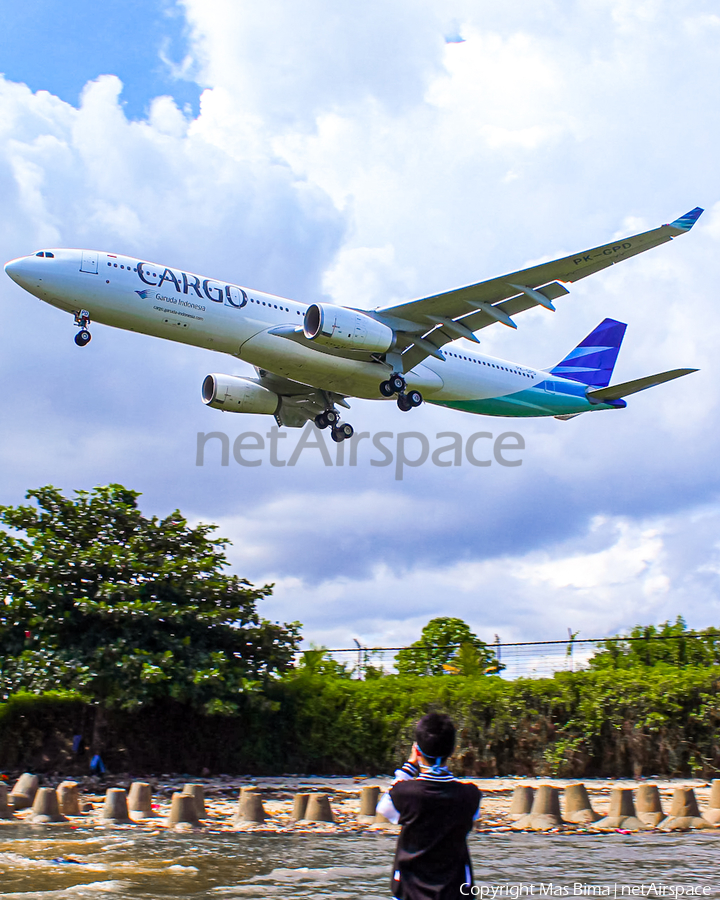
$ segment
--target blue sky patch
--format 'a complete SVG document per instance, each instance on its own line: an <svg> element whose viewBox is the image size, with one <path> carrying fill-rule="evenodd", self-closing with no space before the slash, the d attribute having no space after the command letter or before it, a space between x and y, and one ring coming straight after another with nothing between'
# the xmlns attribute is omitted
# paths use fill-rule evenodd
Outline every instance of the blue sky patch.
<svg viewBox="0 0 720 900"><path fill-rule="evenodd" d="M106 0L101 4L86 0L75 0L71 3L59 3L54 0L25 0L21 3L4 0L0 5L0 28L3 38L0 50L0 70L8 80L26 83L33 91L46 90L77 107L84 84L102 74L116 74L125 85L121 99L129 118L143 117L151 100L158 95L172 95L182 109L188 104L197 113L200 87L192 81L173 77L171 65L162 58L179 67L188 52L186 20L180 8L167 0Z"/></svg>

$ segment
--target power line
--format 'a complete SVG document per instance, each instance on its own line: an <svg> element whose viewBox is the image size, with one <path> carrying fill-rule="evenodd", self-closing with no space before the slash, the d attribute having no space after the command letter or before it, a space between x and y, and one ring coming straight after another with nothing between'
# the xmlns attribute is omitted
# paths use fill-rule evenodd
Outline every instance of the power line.
<svg viewBox="0 0 720 900"><path fill-rule="evenodd" d="M648 641L661 640L675 640L708 638L720 640L720 631L713 630L708 632L689 632L673 635L650 635L638 637L610 637L591 639L572 639L573 644L593 644ZM396 652L408 649L436 649L460 647L465 642L434 644L416 642L411 645L396 647L364 647L365 652ZM566 646L571 642L568 638L560 640L514 642L495 642L485 645L489 648L501 648L562 645ZM357 647L352 648L346 648L322 649L326 653L357 652Z"/></svg>

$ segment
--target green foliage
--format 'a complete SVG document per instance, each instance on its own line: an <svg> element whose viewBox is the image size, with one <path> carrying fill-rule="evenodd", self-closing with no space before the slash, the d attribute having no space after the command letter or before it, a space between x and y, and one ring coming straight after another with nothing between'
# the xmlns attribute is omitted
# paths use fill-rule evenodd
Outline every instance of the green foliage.
<svg viewBox="0 0 720 900"><path fill-rule="evenodd" d="M398 652L395 662L398 673L402 675L429 675L458 674L472 677L482 675L488 671L497 672L504 668L498 661L493 651L471 631L468 625L462 619L449 617L438 617L433 619L423 628L420 640Z"/></svg>
<svg viewBox="0 0 720 900"><path fill-rule="evenodd" d="M47 766L47 759L57 759L58 755L70 756L73 734L82 732L83 723L93 711L88 705L87 699L77 694L61 691L50 691L41 695L19 692L0 705L0 769L23 769L31 771L40 771ZM83 772L87 771L87 760Z"/></svg>
<svg viewBox="0 0 720 900"><path fill-rule="evenodd" d="M311 645L311 649L302 652L299 664L296 671L298 676L319 675L340 678L350 678L352 674L351 670L343 664L336 661L327 653L327 648Z"/></svg>
<svg viewBox="0 0 720 900"><path fill-rule="evenodd" d="M506 774L573 777L654 775L718 777L720 766L720 668L656 666L622 670L563 672L551 678L505 681L497 677L472 678L392 675L368 681L296 671L267 683L260 698L241 696L234 714L209 717L167 700L129 712L114 707L106 713L107 748L102 757L112 770L200 772L205 765L214 772L350 774L389 772L408 756L416 720L431 709L449 713L457 724L458 744L451 766L458 774L481 775ZM90 732L96 709L67 698L16 697L0 707L0 765L67 771L72 734Z"/></svg>
<svg viewBox="0 0 720 900"><path fill-rule="evenodd" d="M591 669L630 669L640 666L657 666L663 664L673 666L712 666L720 664L720 629L708 628L700 632L689 631L683 618L679 615L674 623L667 621L658 627L636 625L625 637L633 640L608 640L600 644L601 650L592 657L589 663Z"/></svg>
<svg viewBox="0 0 720 900"><path fill-rule="evenodd" d="M6 701L0 704L0 731L16 720L35 717L38 710L54 709L66 714L68 709L87 702L87 698L75 692L67 691L47 691L40 695L21 691L16 693Z"/></svg>
<svg viewBox="0 0 720 900"><path fill-rule="evenodd" d="M129 708L170 698L207 711L233 711L239 694L257 689L268 678L289 668L298 641L299 623L282 626L259 618L255 604L272 592L269 585L256 590L250 583L226 572L225 540L212 537L213 525L189 526L178 510L163 519L144 517L136 506L139 494L115 483L88 491L78 491L72 500L50 485L27 493L37 504L0 507L0 523L8 530L0 532L0 579L5 603L0 605L0 695L6 696L23 689L35 693L57 688L76 691L105 705Z"/></svg>

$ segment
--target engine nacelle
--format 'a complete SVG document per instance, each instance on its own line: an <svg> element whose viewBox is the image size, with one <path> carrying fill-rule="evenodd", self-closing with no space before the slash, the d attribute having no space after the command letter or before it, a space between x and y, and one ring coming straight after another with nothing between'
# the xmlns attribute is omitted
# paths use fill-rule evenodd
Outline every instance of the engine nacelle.
<svg viewBox="0 0 720 900"><path fill-rule="evenodd" d="M278 411L281 401L278 395L252 380L243 377L220 374L210 374L204 379L202 387L202 400L208 406L226 411L255 414L274 414Z"/></svg>
<svg viewBox="0 0 720 900"><path fill-rule="evenodd" d="M395 335L392 328L365 314L343 307L326 304L312 304L306 311L303 324L303 332L305 337L320 344L338 349L357 350L382 353L388 350L394 345Z"/></svg>

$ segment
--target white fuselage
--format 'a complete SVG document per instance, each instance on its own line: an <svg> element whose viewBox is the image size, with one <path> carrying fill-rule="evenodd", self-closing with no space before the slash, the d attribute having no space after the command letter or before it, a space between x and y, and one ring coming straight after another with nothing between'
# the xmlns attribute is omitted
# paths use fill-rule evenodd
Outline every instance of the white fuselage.
<svg viewBox="0 0 720 900"><path fill-rule="evenodd" d="M287 337L301 326L308 305L123 255L84 250L55 249L12 261L5 268L11 278L32 294L50 304L71 313L86 309L92 321L226 353L272 373L327 391L370 399L383 399L378 386L391 369L381 361L349 358L342 353ZM546 382L548 373L466 350L461 343L447 345L445 361L428 358L405 375L409 387L420 390L428 401L447 405L516 395ZM539 391L534 415L557 415L556 395ZM584 397L577 397L578 412L590 408ZM564 380L554 377L556 392Z"/></svg>

